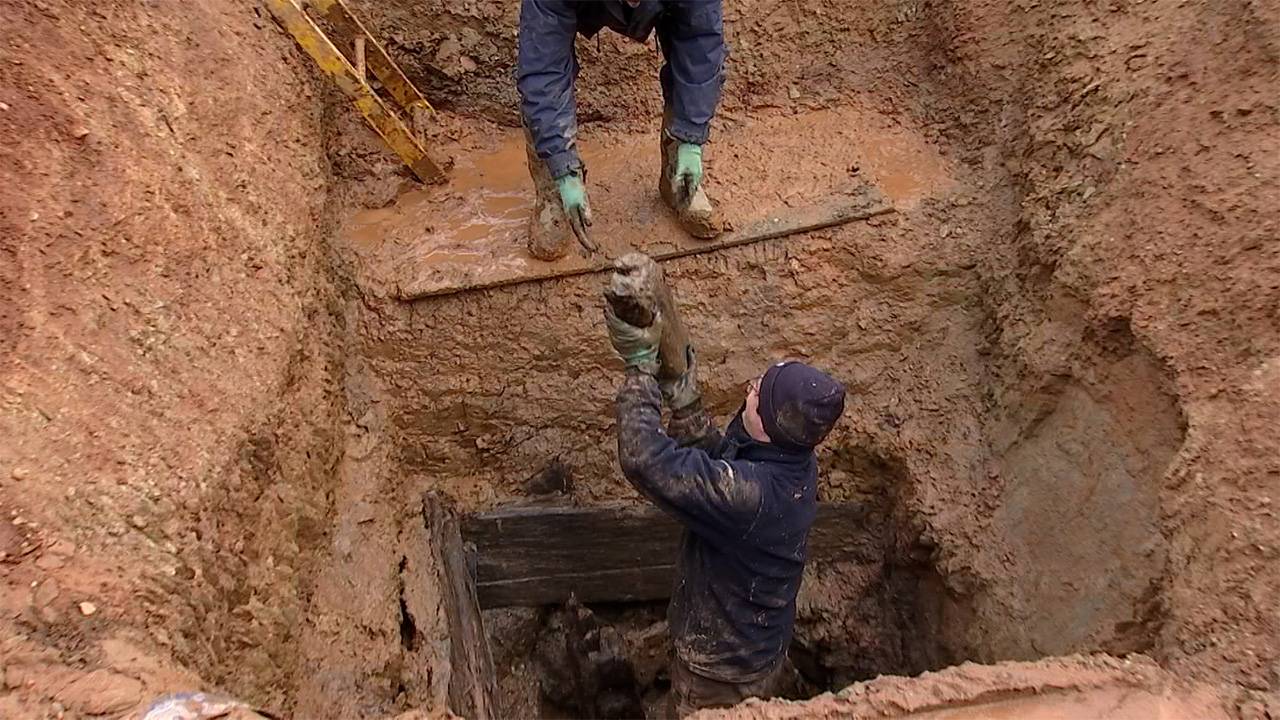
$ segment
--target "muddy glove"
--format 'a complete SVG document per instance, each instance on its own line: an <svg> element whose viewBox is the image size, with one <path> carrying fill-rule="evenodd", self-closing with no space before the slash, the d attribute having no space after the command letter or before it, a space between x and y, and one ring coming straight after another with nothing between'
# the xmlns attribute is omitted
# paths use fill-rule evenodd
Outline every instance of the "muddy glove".
<svg viewBox="0 0 1280 720"><path fill-rule="evenodd" d="M702 146L697 144L682 142L678 145L675 169L675 186L682 202L687 202L699 188L703 178Z"/></svg>
<svg viewBox="0 0 1280 720"><path fill-rule="evenodd" d="M647 327L642 328L634 326L618 318L610 305L605 303L605 316L611 343L623 360L628 369L634 369L655 376L660 366L659 347L662 331L662 319L660 314L655 317L653 322Z"/></svg>
<svg viewBox="0 0 1280 720"><path fill-rule="evenodd" d="M677 378L669 380L660 380L660 388L665 402L671 410L676 411L688 408L700 401L700 394L697 386L696 373L696 355L692 345L687 345L685 351L687 370Z"/></svg>
<svg viewBox="0 0 1280 720"><path fill-rule="evenodd" d="M557 179L557 185L562 202L562 206L570 225L578 239L585 247L591 247L591 242L586 228L592 224L592 217L582 173L573 173Z"/></svg>

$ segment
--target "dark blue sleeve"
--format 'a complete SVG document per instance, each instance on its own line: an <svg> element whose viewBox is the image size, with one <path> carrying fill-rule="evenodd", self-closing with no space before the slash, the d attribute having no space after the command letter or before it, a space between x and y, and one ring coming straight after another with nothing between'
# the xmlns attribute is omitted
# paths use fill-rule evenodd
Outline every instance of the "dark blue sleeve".
<svg viewBox="0 0 1280 720"><path fill-rule="evenodd" d="M523 120L531 132L537 154L547 165L552 177L557 179L580 169L581 164L576 145L577 124L574 86L578 71L574 42L577 26L576 11L567 0L522 0L518 37L517 86L520 94Z"/></svg>
<svg viewBox="0 0 1280 720"><path fill-rule="evenodd" d="M732 541L741 538L749 531L761 508L763 499L760 486L726 461L716 459L703 450L691 447L681 447L661 429L661 395L657 381L648 374L629 371L617 397L617 423L619 459L624 475L634 487L692 531L708 539Z"/></svg>
<svg viewBox="0 0 1280 720"><path fill-rule="evenodd" d="M724 65L727 53L723 31L722 0L683 0L670 3L658 28L659 37L666 61L660 73L665 100L674 112L669 132L680 141L701 144L708 139L710 126L721 97Z"/></svg>

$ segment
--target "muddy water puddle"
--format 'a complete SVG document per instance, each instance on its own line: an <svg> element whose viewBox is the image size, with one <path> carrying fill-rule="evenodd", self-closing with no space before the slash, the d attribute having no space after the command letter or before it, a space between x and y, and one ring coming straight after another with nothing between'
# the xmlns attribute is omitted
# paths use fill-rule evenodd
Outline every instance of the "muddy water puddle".
<svg viewBox="0 0 1280 720"><path fill-rule="evenodd" d="M504 265L509 255L523 253L535 197L528 170L523 133L505 133L495 148L458 153L447 183L441 187L417 188L402 194L391 207L359 212L349 226L349 238L358 247L373 247L389 241L402 247L413 246L412 259L427 266L444 266L460 260L482 266ZM588 172L593 207L599 215L601 205L610 205L608 196L620 172L632 162L646 162L640 143L616 138L606 144L593 144L581 150ZM657 172L657 159L651 160L653 174Z"/></svg>
<svg viewBox="0 0 1280 720"><path fill-rule="evenodd" d="M422 263L475 262L504 254L507 246L514 247L524 235L534 198L530 185L522 136L512 133L495 150L458 154L446 185L415 189L401 195L391 207L358 212L348 229L349 239L355 247L370 248L385 243L416 246L415 258Z"/></svg>
<svg viewBox="0 0 1280 720"><path fill-rule="evenodd" d="M934 194L948 185L946 174L940 157L931 149L919 144L917 139L902 133L880 132L864 138L858 147L863 159L860 169L869 173L877 187L891 200L900 207L912 205L924 197Z"/></svg>
<svg viewBox="0 0 1280 720"><path fill-rule="evenodd" d="M717 133L707 151L708 190L720 211L735 227L818 204L866 185L875 187L898 208L907 209L925 197L945 191L950 184L945 159L921 135L902 128L895 120L849 107L793 115L772 115L744 122ZM390 207L357 213L345 231L350 246L369 259L384 283L397 287L421 285L424 277L432 278L432 286L466 287L509 276L532 277L579 269L585 262L575 254L553 264L529 259L524 247L534 199L521 132L509 132L483 149L458 152L447 184L407 191ZM596 220L591 233L611 257L631 249L689 243L657 196L659 156L656 134L622 135L604 132L582 139L590 199Z"/></svg>

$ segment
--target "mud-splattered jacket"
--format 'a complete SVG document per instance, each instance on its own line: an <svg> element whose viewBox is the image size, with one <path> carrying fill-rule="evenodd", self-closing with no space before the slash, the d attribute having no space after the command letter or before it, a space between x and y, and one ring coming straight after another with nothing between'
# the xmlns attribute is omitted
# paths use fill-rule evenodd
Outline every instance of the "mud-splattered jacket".
<svg viewBox="0 0 1280 720"><path fill-rule="evenodd" d="M524 121L533 138L536 152L555 179L582 168L576 144L577 125L574 87L579 68L574 47L575 34L591 37L605 27L641 42L656 30L666 60L659 74L664 97L672 113L669 132L680 141L702 144L707 140L710 124L720 100L726 51L723 34L722 0L641 0L635 8L623 0L522 0L518 40L517 85L521 96Z"/></svg>
<svg viewBox="0 0 1280 720"><path fill-rule="evenodd" d="M777 666L792 638L797 594L806 558L806 540L816 512L817 463L813 453L791 453L751 439L744 429L740 412L721 439L719 433L692 433L699 446L683 446L675 440L685 433L673 426L671 436L661 428L661 394L656 380L650 375L630 370L616 398L619 457L624 476L642 493L686 527L668 616L678 657L699 675L728 682L746 682L762 677Z"/></svg>

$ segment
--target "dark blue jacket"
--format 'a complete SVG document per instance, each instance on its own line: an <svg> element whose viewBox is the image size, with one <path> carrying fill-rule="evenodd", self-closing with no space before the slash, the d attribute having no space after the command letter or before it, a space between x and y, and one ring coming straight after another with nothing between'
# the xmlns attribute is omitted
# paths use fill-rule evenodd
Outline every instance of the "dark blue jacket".
<svg viewBox="0 0 1280 720"><path fill-rule="evenodd" d="M518 42L517 85L521 95L523 118L532 135L538 156L546 162L553 178L558 178L582 168L576 144L577 125L574 86L579 69L574 46L575 33L591 37L605 27L642 42L656 29L666 62L659 73L665 100L672 114L668 132L682 141L701 144L707 140L710 124L720 99L726 49L723 36L722 0L641 0L634 9L624 0L522 0Z"/></svg>
<svg viewBox="0 0 1280 720"><path fill-rule="evenodd" d="M807 537L816 513L817 466L813 452L793 453L751 439L743 427L740 412L712 451L678 445L661 427L661 394L656 380L648 374L631 371L617 397L619 459L624 474L637 489L686 527L668 616L678 657L699 675L737 684L757 679L772 671L783 657L792 637L797 596L806 559Z"/></svg>

